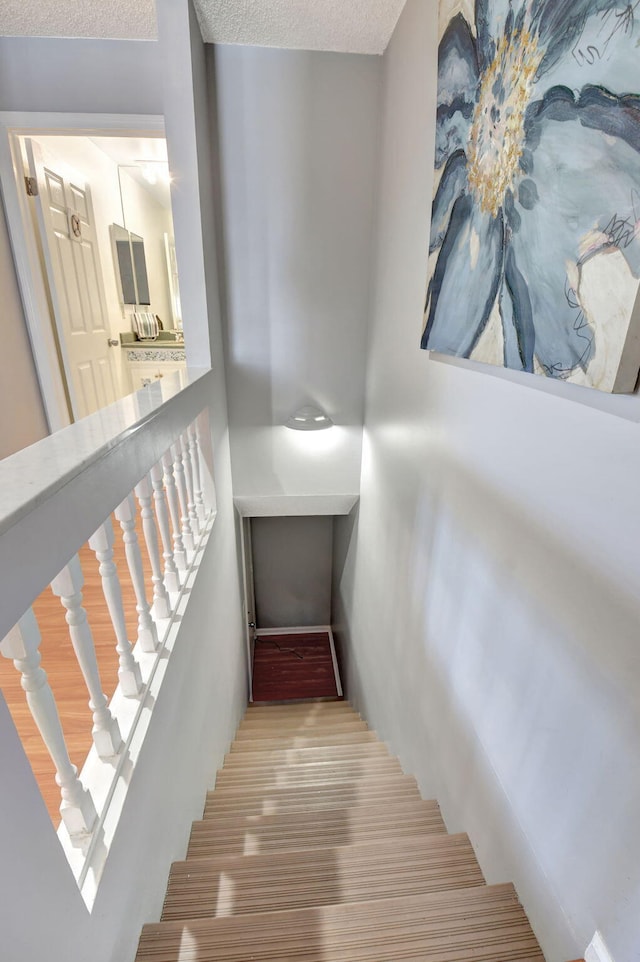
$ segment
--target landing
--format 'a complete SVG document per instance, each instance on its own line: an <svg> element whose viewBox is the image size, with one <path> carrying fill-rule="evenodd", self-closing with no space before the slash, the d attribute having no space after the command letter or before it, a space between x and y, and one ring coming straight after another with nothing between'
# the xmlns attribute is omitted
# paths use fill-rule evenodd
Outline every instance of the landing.
<svg viewBox="0 0 640 962"><path fill-rule="evenodd" d="M334 660L329 632L310 632L271 634L259 634L256 640L253 669L253 702L283 701L322 697L337 698L342 695L338 687L337 670Z"/></svg>

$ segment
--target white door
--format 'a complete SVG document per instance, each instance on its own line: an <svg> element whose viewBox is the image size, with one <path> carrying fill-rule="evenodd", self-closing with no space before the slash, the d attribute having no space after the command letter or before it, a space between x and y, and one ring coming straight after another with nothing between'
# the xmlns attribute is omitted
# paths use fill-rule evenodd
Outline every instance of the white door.
<svg viewBox="0 0 640 962"><path fill-rule="evenodd" d="M35 198L38 224L53 313L58 334L59 345L74 418L81 418L115 401L118 396L109 344L110 335L90 190L89 185L76 183L56 172L45 159L39 145L28 139L26 144L31 176L37 179L38 194Z"/></svg>

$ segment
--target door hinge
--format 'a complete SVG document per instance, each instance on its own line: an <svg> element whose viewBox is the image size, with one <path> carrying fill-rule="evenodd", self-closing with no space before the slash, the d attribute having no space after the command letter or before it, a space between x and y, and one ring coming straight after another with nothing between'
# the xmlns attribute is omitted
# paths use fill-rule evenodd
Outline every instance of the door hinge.
<svg viewBox="0 0 640 962"><path fill-rule="evenodd" d="M29 176L25 176L25 182L26 192L28 196L37 196L39 192L38 189L37 178Z"/></svg>

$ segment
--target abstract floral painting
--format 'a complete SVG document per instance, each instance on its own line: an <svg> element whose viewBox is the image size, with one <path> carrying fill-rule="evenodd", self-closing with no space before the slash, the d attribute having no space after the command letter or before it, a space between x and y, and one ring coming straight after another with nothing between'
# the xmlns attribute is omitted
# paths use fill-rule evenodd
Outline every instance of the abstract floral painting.
<svg viewBox="0 0 640 962"><path fill-rule="evenodd" d="M640 0L476 0L441 0L434 190L423 348L613 391L633 391L640 364Z"/></svg>

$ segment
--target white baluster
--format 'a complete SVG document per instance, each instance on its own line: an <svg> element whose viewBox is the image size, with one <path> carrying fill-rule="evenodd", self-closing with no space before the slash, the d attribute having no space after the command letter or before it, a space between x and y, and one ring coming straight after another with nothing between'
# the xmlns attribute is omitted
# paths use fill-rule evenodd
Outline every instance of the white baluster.
<svg viewBox="0 0 640 962"><path fill-rule="evenodd" d="M59 597L66 611L66 619L72 644L90 695L89 706L93 713L93 722L92 736L98 755L102 758L111 757L117 753L122 743L122 739L117 721L112 715L102 689L93 638L82 603L83 576L78 557L74 556L68 564L53 581L51 585L54 594Z"/></svg>
<svg viewBox="0 0 640 962"><path fill-rule="evenodd" d="M182 458L182 448L180 438L178 438L176 442L170 446L174 461L174 472L180 508L181 520L181 533L184 546L187 551L193 552L195 547L193 534L189 520L188 505L188 499L185 478L185 473Z"/></svg>
<svg viewBox="0 0 640 962"><path fill-rule="evenodd" d="M201 482L200 458L199 441L195 422L188 427L189 447L190 460L192 468L196 509L201 526L205 523L207 513L205 505Z"/></svg>
<svg viewBox="0 0 640 962"><path fill-rule="evenodd" d="M132 653L132 646L128 639L120 583L113 557L114 532L111 520L107 519L89 540L89 546L95 553L98 561L104 595L116 636L116 647L119 657L119 667L118 674L120 685L126 697L135 697L143 687L140 667Z"/></svg>
<svg viewBox="0 0 640 962"><path fill-rule="evenodd" d="M22 676L21 683L29 708L56 769L55 779L61 791L60 815L71 837L89 834L96 820L97 815L93 800L88 790L84 788L69 757L55 700L44 670L40 665L41 658L39 650L41 639L39 628L33 612L30 608L0 644L0 653L5 657L13 660L15 666Z"/></svg>
<svg viewBox="0 0 640 962"><path fill-rule="evenodd" d="M162 463L164 471L164 480L173 534L173 552L176 564L180 572L187 569L187 561L185 547L183 543L180 526L180 515L178 497L174 477L172 456L169 451L162 456Z"/></svg>
<svg viewBox="0 0 640 962"><path fill-rule="evenodd" d="M153 510L151 506L152 490L149 478L145 477L136 486L134 490L140 504L143 531L152 570L153 594L154 598L152 608L155 618L169 618L171 611L171 607L168 592L163 580L160 556L157 535Z"/></svg>
<svg viewBox="0 0 640 962"><path fill-rule="evenodd" d="M154 652L158 646L158 639L156 627L151 615L146 593L144 574L135 526L135 503L133 495L129 495L115 510L115 515L120 524L123 534L127 562L136 598L136 608L138 615L138 640L144 652Z"/></svg>
<svg viewBox="0 0 640 962"><path fill-rule="evenodd" d="M168 592L178 592L180 588L179 576L172 549L171 534L163 481L162 465L158 464L151 469L150 474L153 491L154 501L163 548L164 568L164 582Z"/></svg>
<svg viewBox="0 0 640 962"><path fill-rule="evenodd" d="M195 503L195 498L193 476L189 453L188 433L184 432L180 439L182 458L187 495L187 503L189 522L194 538L200 535L200 525Z"/></svg>

